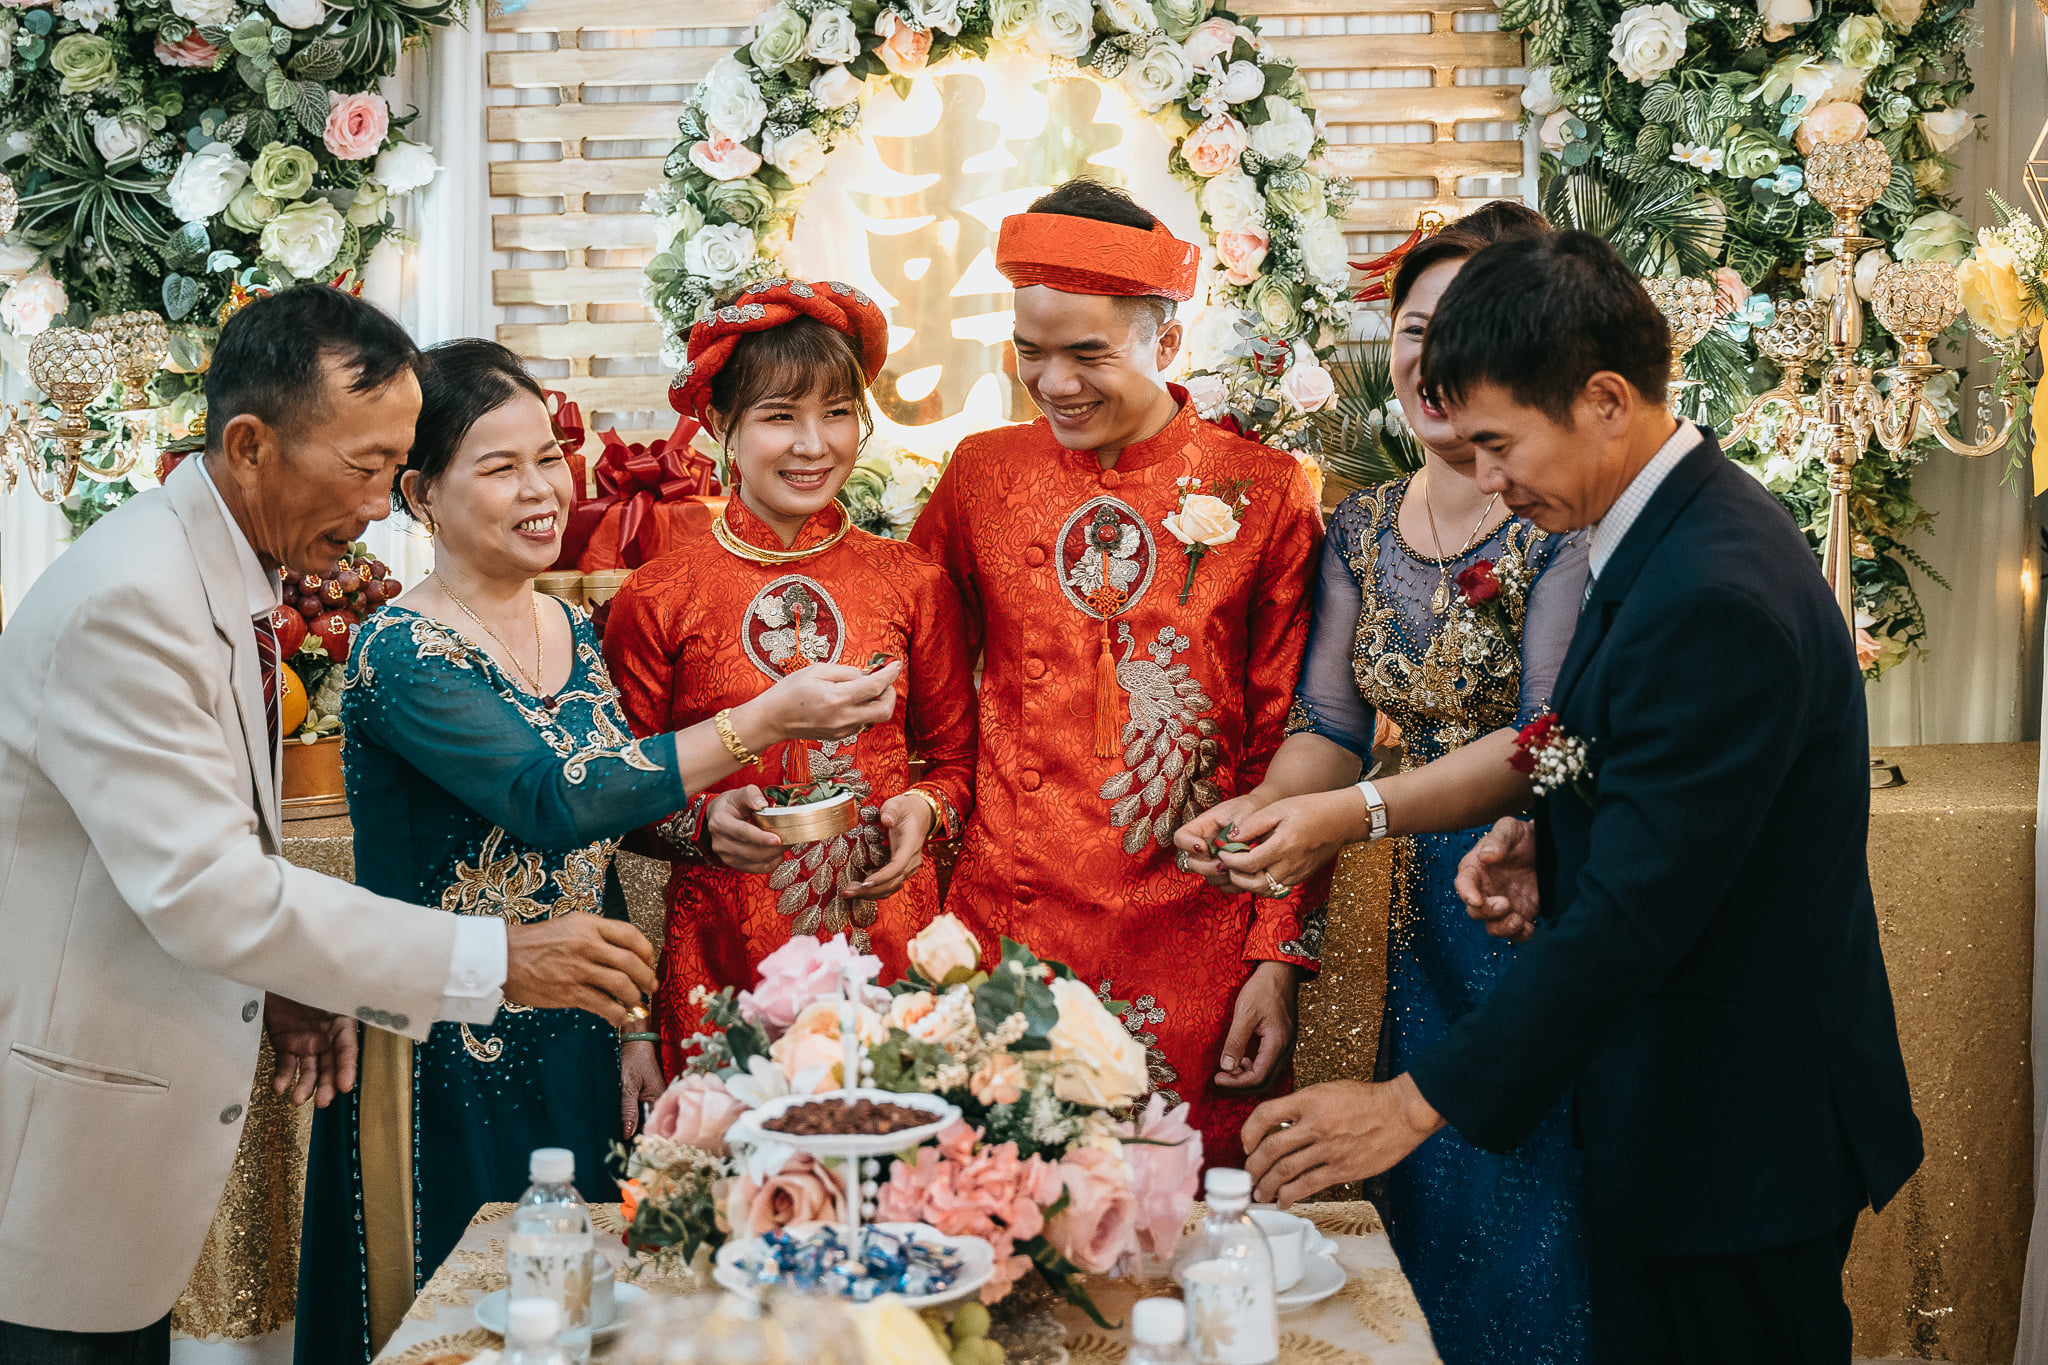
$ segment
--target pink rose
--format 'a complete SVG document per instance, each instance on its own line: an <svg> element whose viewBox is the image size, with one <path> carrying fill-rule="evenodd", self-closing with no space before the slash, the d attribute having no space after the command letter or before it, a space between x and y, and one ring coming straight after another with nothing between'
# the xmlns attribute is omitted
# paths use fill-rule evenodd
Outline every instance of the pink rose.
<svg viewBox="0 0 2048 1365"><path fill-rule="evenodd" d="M776 1174L757 1184L750 1176L736 1180L727 1205L728 1218L736 1235L756 1237L768 1231L797 1224L841 1219L841 1187L836 1179L808 1153L794 1155Z"/></svg>
<svg viewBox="0 0 2048 1365"><path fill-rule="evenodd" d="M839 1001L821 998L806 1005L788 1030L770 1046L770 1057L789 1079L793 1091L815 1093L835 1088L844 1083L839 1074L844 1069L844 1047L838 1015ZM856 1029L863 1044L872 1045L887 1040L887 1024L883 1018L864 1006L857 1006Z"/></svg>
<svg viewBox="0 0 2048 1365"><path fill-rule="evenodd" d="M1203 1157L1202 1137L1189 1125L1187 1103L1168 1110L1164 1096L1155 1092L1132 1128L1130 1136L1149 1140L1144 1143L1126 1143L1122 1149L1131 1169L1136 1241L1139 1247L1166 1261L1172 1258L1187 1215L1195 1200Z"/></svg>
<svg viewBox="0 0 2048 1365"><path fill-rule="evenodd" d="M1720 316L1728 316L1743 306L1752 292L1733 267L1721 267L1714 272L1713 277L1717 287L1717 311Z"/></svg>
<svg viewBox="0 0 2048 1365"><path fill-rule="evenodd" d="M913 28L894 12L884 9L875 21L875 32L885 39L877 54L892 73L901 76L910 76L921 72L926 63L932 39L929 31Z"/></svg>
<svg viewBox="0 0 2048 1365"><path fill-rule="evenodd" d="M1267 253L1269 235L1259 228L1240 228L1219 232L1215 240L1218 256L1226 271L1226 277L1231 284L1241 286L1249 285L1257 278Z"/></svg>
<svg viewBox="0 0 2048 1365"><path fill-rule="evenodd" d="M1866 670L1876 663L1883 653L1883 644L1879 641L1866 629L1859 625L1856 631L1855 646L1859 668Z"/></svg>
<svg viewBox="0 0 2048 1365"><path fill-rule="evenodd" d="M166 66L186 68L211 68L219 58L219 49L199 35L195 29L185 40L175 44L168 43L160 39L154 44L154 52L159 61Z"/></svg>
<svg viewBox="0 0 2048 1365"><path fill-rule="evenodd" d="M714 130L709 138L690 144L689 155L691 162L715 180L728 181L744 178L758 170L762 163L760 155L747 147L743 142Z"/></svg>
<svg viewBox="0 0 2048 1365"><path fill-rule="evenodd" d="M991 1106L1013 1103L1022 1096L1024 1073L1020 1060L1008 1053L994 1053L984 1060L969 1077L969 1089L981 1104Z"/></svg>
<svg viewBox="0 0 2048 1365"><path fill-rule="evenodd" d="M1029 1258L1014 1252L1014 1241L1039 1235L1045 1228L1043 1208L1058 1199L1062 1186L1060 1168L1037 1157L1020 1158L1012 1141L974 1151L980 1132L957 1120L939 1135L935 1145L919 1149L915 1162L897 1161L876 1199L879 1221L925 1221L951 1236L974 1236L987 1241L995 1252L996 1275L981 1291L982 1302L994 1304L1031 1265Z"/></svg>
<svg viewBox="0 0 2048 1365"><path fill-rule="evenodd" d="M1334 395L1334 380L1329 371L1314 363L1297 363L1289 367L1281 381L1282 392L1302 413L1312 413L1324 407Z"/></svg>
<svg viewBox="0 0 2048 1365"><path fill-rule="evenodd" d="M729 1094L723 1082L715 1076L693 1072L675 1080L654 1104L645 1132L721 1156L729 1152L724 1136L733 1121L746 1107Z"/></svg>
<svg viewBox="0 0 2048 1365"><path fill-rule="evenodd" d="M1136 1212L1130 1173L1122 1157L1097 1147L1083 1147L1068 1153L1057 1168L1071 1203L1046 1225L1046 1237L1075 1266L1092 1273L1108 1273L1123 1255L1136 1249Z"/></svg>
<svg viewBox="0 0 2048 1365"><path fill-rule="evenodd" d="M876 980L882 965L878 957L856 955L843 933L824 942L811 935L798 935L766 957L759 966L760 978L755 991L740 993L737 1003L743 1017L776 1032L789 1028L806 1004L838 994L842 971L850 964L856 964L862 984Z"/></svg>
<svg viewBox="0 0 2048 1365"><path fill-rule="evenodd" d="M1248 135L1243 125L1228 114L1210 117L1183 141L1181 151L1190 168L1204 178L1213 177L1238 165L1240 156L1248 144Z"/></svg>
<svg viewBox="0 0 2048 1365"><path fill-rule="evenodd" d="M1801 154L1809 154L1815 145L1822 143L1847 143L1861 140L1869 130L1868 116L1857 104L1838 100L1822 104L1806 115L1795 131L1794 140Z"/></svg>
<svg viewBox="0 0 2048 1365"><path fill-rule="evenodd" d="M1205 67L1209 61L1231 51L1240 35L1249 39L1253 36L1249 30L1228 20L1212 18L1197 27L1183 46L1183 51L1193 66L1199 69Z"/></svg>
<svg viewBox="0 0 2048 1365"><path fill-rule="evenodd" d="M331 154L342 160L362 160L377 155L389 131L389 108L383 97L371 91L345 95L329 91L329 113L323 131L323 142Z"/></svg>

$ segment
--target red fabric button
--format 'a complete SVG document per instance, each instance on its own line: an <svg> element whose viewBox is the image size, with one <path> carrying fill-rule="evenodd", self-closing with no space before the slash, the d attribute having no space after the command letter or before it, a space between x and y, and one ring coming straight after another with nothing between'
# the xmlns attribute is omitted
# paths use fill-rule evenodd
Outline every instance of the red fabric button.
<svg viewBox="0 0 2048 1365"><path fill-rule="evenodd" d="M1034 545L1025 550L1024 559L1027 565L1036 567L1044 563L1047 554L1042 548Z"/></svg>
<svg viewBox="0 0 2048 1365"><path fill-rule="evenodd" d="M1041 786L1041 776L1036 770L1025 770L1020 777L1020 785L1026 792L1035 791Z"/></svg>
<svg viewBox="0 0 2048 1365"><path fill-rule="evenodd" d="M1043 677L1046 671L1046 664L1042 659L1031 658L1026 661L1024 670L1027 677L1034 680Z"/></svg>
<svg viewBox="0 0 2048 1365"><path fill-rule="evenodd" d="M1114 468L1101 471L1100 480L1103 487L1114 489L1119 487L1122 480L1119 472Z"/></svg>

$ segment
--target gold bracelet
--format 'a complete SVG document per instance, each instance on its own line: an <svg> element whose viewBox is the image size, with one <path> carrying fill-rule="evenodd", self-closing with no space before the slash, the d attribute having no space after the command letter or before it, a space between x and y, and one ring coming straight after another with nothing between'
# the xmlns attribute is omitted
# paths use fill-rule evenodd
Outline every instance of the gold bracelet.
<svg viewBox="0 0 2048 1365"><path fill-rule="evenodd" d="M920 797L931 809L933 817L933 830L937 837L944 838L949 834L948 824L944 810L938 797L922 786L914 786L908 789L906 793Z"/></svg>
<svg viewBox="0 0 2048 1365"><path fill-rule="evenodd" d="M731 722L731 708L725 708L714 715L713 722L715 731L729 753L743 767L753 766L759 762L758 756L749 751L738 739Z"/></svg>

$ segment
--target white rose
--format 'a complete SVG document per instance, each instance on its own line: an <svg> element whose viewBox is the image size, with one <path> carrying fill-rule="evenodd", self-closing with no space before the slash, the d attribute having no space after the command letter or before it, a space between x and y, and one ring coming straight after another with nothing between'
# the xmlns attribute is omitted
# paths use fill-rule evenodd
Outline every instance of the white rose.
<svg viewBox="0 0 2048 1365"><path fill-rule="evenodd" d="M1613 31L1609 55L1627 79L1644 84L1676 66L1686 49L1687 19L1669 3L1634 6L1624 11Z"/></svg>
<svg viewBox="0 0 2048 1365"><path fill-rule="evenodd" d="M110 164L135 155L149 139L148 129L138 119L116 116L91 115L94 142L103 159Z"/></svg>
<svg viewBox="0 0 2048 1365"><path fill-rule="evenodd" d="M972 974L979 964L982 952L979 942L960 920L950 914L942 914L933 920L911 940L906 949L908 960L932 983L942 985L957 971L963 978Z"/></svg>
<svg viewBox="0 0 2048 1365"><path fill-rule="evenodd" d="M389 194L387 189L374 181L366 180L357 190L346 212L347 221L359 227L371 226L382 222L387 210Z"/></svg>
<svg viewBox="0 0 2048 1365"><path fill-rule="evenodd" d="M1821 102L1835 84L1835 76L1810 53L1793 52L1779 59L1767 69L1762 80L1747 98L1760 98L1772 109L1782 108L1788 99L1798 99L1797 110L1801 112L1812 108Z"/></svg>
<svg viewBox="0 0 2048 1365"><path fill-rule="evenodd" d="M1816 15L1812 0L1756 0L1757 10L1768 31L1767 36L1776 41L1789 34L1792 26L1811 22Z"/></svg>
<svg viewBox="0 0 2048 1365"><path fill-rule="evenodd" d="M422 143L396 142L379 154L372 171L372 177L393 194L407 194L428 185L441 168L434 159L431 146Z"/></svg>
<svg viewBox="0 0 2048 1365"><path fill-rule="evenodd" d="M1330 373L1319 365L1297 363L1289 368L1282 378L1280 387L1284 396L1303 413L1312 413L1327 405L1334 393L1334 380Z"/></svg>
<svg viewBox="0 0 2048 1365"><path fill-rule="evenodd" d="M197 26L221 26L234 15L236 7L235 0L171 0L171 10L178 16Z"/></svg>
<svg viewBox="0 0 2048 1365"><path fill-rule="evenodd" d="M12 280L18 278L30 269L41 259L42 253L31 245L11 239L0 239L0 278Z"/></svg>
<svg viewBox="0 0 2048 1365"><path fill-rule="evenodd" d="M1045 55L1077 58L1086 54L1092 42L1094 10L1092 0L1042 0L1032 24L1027 45L1035 52Z"/></svg>
<svg viewBox="0 0 2048 1365"><path fill-rule="evenodd" d="M1539 140L1544 150L1554 153L1562 152L1564 145L1564 126L1571 116L1568 111L1561 108L1547 115L1538 129Z"/></svg>
<svg viewBox="0 0 2048 1365"><path fill-rule="evenodd" d="M1282 96L1266 96L1267 120L1249 129L1250 148L1269 160L1288 159L1306 160L1315 143L1316 129L1308 115L1297 105Z"/></svg>
<svg viewBox="0 0 2048 1365"><path fill-rule="evenodd" d="M819 10L812 18L806 34L805 53L818 62L842 64L858 58L860 50L860 33L847 10L836 8Z"/></svg>
<svg viewBox="0 0 2048 1365"><path fill-rule="evenodd" d="M1316 282L1328 288L1341 288L1349 282L1349 248L1342 231L1334 219L1325 216L1310 223L1300 234L1299 246L1305 266Z"/></svg>
<svg viewBox="0 0 2048 1365"><path fill-rule="evenodd" d="M1183 383L1198 414L1206 418L1217 414L1225 401L1227 389L1224 380L1217 374L1201 374L1187 377Z"/></svg>
<svg viewBox="0 0 2048 1365"><path fill-rule="evenodd" d="M1035 19L1038 8L1037 0L991 0L989 11L993 39L999 42L1008 43L1018 41L1025 37Z"/></svg>
<svg viewBox="0 0 2048 1365"><path fill-rule="evenodd" d="M1959 264L1971 253L1973 236L1969 223L1956 215L1940 210L1931 210L1913 219L1898 238L1894 248L1897 258L1902 261L1942 260L1952 265Z"/></svg>
<svg viewBox="0 0 2048 1365"><path fill-rule="evenodd" d="M822 109L835 110L851 104L860 98L866 83L852 75L845 65L834 65L821 70L810 82L809 93Z"/></svg>
<svg viewBox="0 0 2048 1365"><path fill-rule="evenodd" d="M1122 74L1122 83L1135 102L1149 114L1179 100L1195 74L1180 46L1162 37L1154 40L1143 55L1128 64Z"/></svg>
<svg viewBox="0 0 2048 1365"><path fill-rule="evenodd" d="M17 336L33 336L46 331L57 317L68 308L68 298L62 284L46 271L39 271L16 282L0 301L0 320Z"/></svg>
<svg viewBox="0 0 2048 1365"><path fill-rule="evenodd" d="M1074 979L1055 977L1049 986L1059 1013L1057 1022L1048 1034L1053 1062L1062 1064L1053 1089L1057 1097L1069 1101L1108 1109L1143 1095L1148 1085L1145 1049L1114 1016L1110 1015L1091 989Z"/></svg>
<svg viewBox="0 0 2048 1365"><path fill-rule="evenodd" d="M1521 99L1524 108L1539 117L1546 116L1562 108L1562 101L1554 87L1555 67L1544 66L1528 70Z"/></svg>
<svg viewBox="0 0 2048 1365"><path fill-rule="evenodd" d="M1101 0L1100 7L1101 12L1112 28L1121 32L1134 34L1157 32L1161 27L1148 0Z"/></svg>
<svg viewBox="0 0 2048 1365"><path fill-rule="evenodd" d="M1235 324L1243 314L1236 307L1220 302L1212 302L1198 315L1188 332L1188 348L1194 364L1201 365L1214 365L1243 350L1244 341Z"/></svg>
<svg viewBox="0 0 2048 1365"><path fill-rule="evenodd" d="M282 26L293 29L306 29L315 27L324 21L327 11L323 0L265 0L266 4Z"/></svg>
<svg viewBox="0 0 2048 1365"><path fill-rule="evenodd" d="M324 198L292 204L266 223L259 238L263 253L283 266L298 279L309 278L323 271L334 259L342 243L346 225L343 216Z"/></svg>
<svg viewBox="0 0 2048 1365"><path fill-rule="evenodd" d="M1212 177L1203 187L1200 198L1202 210L1210 217L1213 230L1218 231L1253 228L1263 229L1266 217L1266 205L1254 181L1241 171L1234 170Z"/></svg>
<svg viewBox="0 0 2048 1365"><path fill-rule="evenodd" d="M1925 0L1876 0L1876 8L1880 16L1888 23L1901 32L1909 31L1917 25L1925 8Z"/></svg>
<svg viewBox="0 0 2048 1365"><path fill-rule="evenodd" d="M173 212L181 222L204 222L223 210L247 181L250 167L234 155L233 147L223 142L214 142L185 156L166 187L166 194Z"/></svg>
<svg viewBox="0 0 2048 1365"><path fill-rule="evenodd" d="M1869 73L1839 61L1824 61L1821 66L1829 79L1829 87L1816 103L1836 102L1859 103L1863 97L1866 78Z"/></svg>
<svg viewBox="0 0 2048 1365"><path fill-rule="evenodd" d="M749 70L729 56L717 61L697 91L707 130L725 134L734 141L744 141L754 136L766 118L766 105Z"/></svg>
<svg viewBox="0 0 2048 1365"><path fill-rule="evenodd" d="M1970 131L1974 116L1963 109L1945 109L1925 113L1921 119L1922 131L1930 145L1938 153L1945 153L1958 145Z"/></svg>
<svg viewBox="0 0 2048 1365"><path fill-rule="evenodd" d="M902 0L914 24L920 27L954 36L960 32L962 22L959 12L960 0Z"/></svg>
<svg viewBox="0 0 2048 1365"><path fill-rule="evenodd" d="M808 129L800 129L786 137L764 142L763 156L766 161L782 171L796 184L807 183L822 171L826 158L826 147L823 139Z"/></svg>
<svg viewBox="0 0 2048 1365"><path fill-rule="evenodd" d="M1242 104L1261 97L1264 93L1265 79L1264 72L1253 62L1232 62L1226 70L1221 81L1211 88L1229 104Z"/></svg>
<svg viewBox="0 0 2048 1365"><path fill-rule="evenodd" d="M750 229L739 224L722 224L703 228L686 243L683 250L684 266L690 273L707 278L715 284L724 284L736 279L752 264L756 254L756 240Z"/></svg>

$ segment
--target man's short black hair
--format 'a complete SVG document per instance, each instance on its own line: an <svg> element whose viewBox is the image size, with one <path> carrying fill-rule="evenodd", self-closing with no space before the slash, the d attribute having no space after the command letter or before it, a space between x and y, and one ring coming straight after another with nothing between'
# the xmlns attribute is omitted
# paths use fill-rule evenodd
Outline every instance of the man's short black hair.
<svg viewBox="0 0 2048 1365"><path fill-rule="evenodd" d="M1123 189L1084 176L1072 179L1054 188L1031 203L1026 211L1035 214L1052 214L1083 218L1148 231L1159 225L1159 220L1141 206ZM1162 296L1133 296L1125 300L1133 309L1144 308L1154 319L1154 335L1177 315L1176 301Z"/></svg>
<svg viewBox="0 0 2048 1365"><path fill-rule="evenodd" d="M249 303L224 325L203 382L207 408L207 450L218 451L220 434L237 415L252 414L284 434L296 434L324 417L323 360L332 357L350 374L349 392L366 393L380 390L403 372L419 368L420 352L402 327L381 309L342 290L318 283L302 283Z"/></svg>
<svg viewBox="0 0 2048 1365"><path fill-rule="evenodd" d="M1421 357L1422 390L1437 402L1455 404L1479 384L1504 387L1518 404L1540 410L1556 422L1570 426L1577 398L1592 375L1606 370L1622 376L1650 403L1664 404L1673 360L1669 325L1636 276L1601 237L1578 231L1508 238L1472 256L1445 291L1427 327Z"/></svg>

